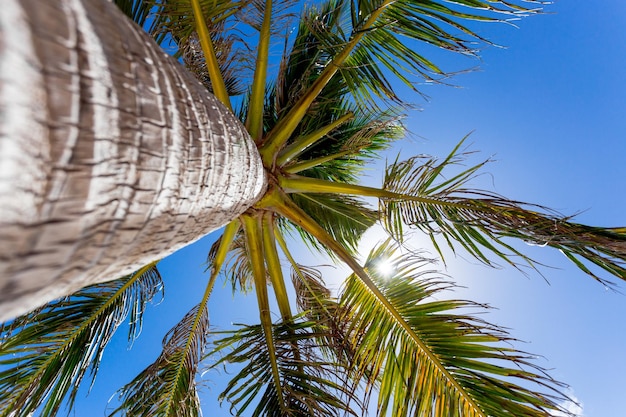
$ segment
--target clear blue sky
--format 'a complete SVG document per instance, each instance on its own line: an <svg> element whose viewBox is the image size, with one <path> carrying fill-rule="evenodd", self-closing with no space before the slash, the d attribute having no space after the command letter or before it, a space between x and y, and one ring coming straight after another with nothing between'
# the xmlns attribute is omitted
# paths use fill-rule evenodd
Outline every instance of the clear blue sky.
<svg viewBox="0 0 626 417"><path fill-rule="evenodd" d="M452 79L459 88L425 86L430 102L421 102L422 111L409 114L406 124L415 135L393 149L407 156L421 152L443 157L463 136L472 131L471 147L497 160L486 169L493 176L484 181L497 192L513 199L543 204L567 214L583 211L578 217L580 222L606 226L626 226L626 141L626 4L621 0L603 0L597 3L581 0L569 0L547 6L551 13L522 20L518 29L504 25L481 26L481 33L507 48L486 48L481 62L455 59L448 70L479 66L479 70ZM571 385L573 394L583 405L585 417L623 417L623 391L626 386L626 323L626 295L610 292L568 264L562 255L550 249L528 247L540 260L556 268L543 270L550 284L534 272L526 276L511 269L493 270L462 259L449 263L447 273L466 288L457 294L476 301L486 302L497 308L487 316L490 321L509 328L514 336L526 342L520 348L543 356L538 364L551 369L553 376ZM166 297L159 306L147 309L144 332L130 353L125 351L125 341L118 339L111 345L91 396L78 402L75 416L97 416L116 389L155 359L162 335L199 299L206 277L202 275L204 258L213 238L208 237L162 262L161 269L166 281ZM214 295L210 305L212 324L224 328L232 322L249 321L248 314L256 309L254 297L231 299L229 290ZM228 416L227 408L217 411L214 399L219 390L220 376L212 374L213 380L203 390L205 416ZM379 182L382 174L370 171L368 181ZM626 285L619 286L626 294Z"/></svg>

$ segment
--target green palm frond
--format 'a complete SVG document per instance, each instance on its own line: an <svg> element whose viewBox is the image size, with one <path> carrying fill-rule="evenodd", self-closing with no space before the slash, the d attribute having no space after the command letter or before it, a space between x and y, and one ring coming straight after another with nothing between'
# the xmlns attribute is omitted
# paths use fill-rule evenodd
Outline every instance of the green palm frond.
<svg viewBox="0 0 626 417"><path fill-rule="evenodd" d="M354 387L341 378L346 371L320 356L317 342L320 338L319 327L315 323L301 320L301 317L295 317L296 321L272 325L272 332L280 376L283 402L281 402L274 386L271 358L262 326L243 326L237 331L228 334L223 338L215 342L215 353L231 349L216 364L229 363L243 364L241 371L231 380L220 398L230 402L234 412L242 413L252 405L256 406L251 416L327 416L358 415L352 407L360 404L354 395Z"/></svg>
<svg viewBox="0 0 626 417"><path fill-rule="evenodd" d="M404 136L405 130L401 123L401 118L395 108L384 112L371 112L366 114L349 104L337 103L337 106L350 111L354 110L354 117L343 124L318 141L308 149L301 152L298 157L285 166L284 171L290 173L300 173L304 176L350 183L356 182L364 164L376 158L380 152L386 149L395 141ZM322 118L314 115L310 118L319 123ZM294 141L290 146L298 144L298 136ZM307 126L314 126L313 120Z"/></svg>
<svg viewBox="0 0 626 417"><path fill-rule="evenodd" d="M30 314L17 318L3 328L0 344L0 416L29 416L40 406L40 416L55 416L64 401L69 410L74 403L79 385L89 370L94 380L105 348L115 332L124 321L129 320L129 343L139 335L145 304L163 289L161 278L155 266L151 264L136 273L117 280L90 286L66 298L53 302Z"/></svg>
<svg viewBox="0 0 626 417"><path fill-rule="evenodd" d="M315 35L315 31L319 30L318 27L337 27L335 3L331 1L311 6L303 12L298 23L298 28L290 48L286 48L281 63L281 70L277 76L275 87L270 93L271 105L266 108L274 110L277 118L285 114L296 102L300 97L313 83L330 60L331 56ZM340 97L345 95L348 91L341 87L341 80L331 80L331 83L338 83L332 88Z"/></svg>
<svg viewBox="0 0 626 417"><path fill-rule="evenodd" d="M423 261L413 255L396 255L397 248L387 242L372 251L364 267L397 313L392 313L356 275L350 276L340 297L343 315L340 319L346 323L355 357L355 377L366 377L370 388L375 387L378 392L378 415L386 415L390 410L393 416L551 416L564 396L558 392L562 385L548 377L540 367L531 363L532 356L510 347L512 341L503 330L477 318L459 313L466 309L484 309L471 302L441 299L441 291L450 287L449 283L433 277L429 271L422 271ZM377 263L382 260L393 263L394 271L389 277L377 272Z"/></svg>
<svg viewBox="0 0 626 417"><path fill-rule="evenodd" d="M317 46L330 59L310 77L313 81L300 93L294 103L269 133L260 151L266 164L272 155L286 144L328 84L340 79L362 109L378 109L381 99L389 98L401 102L393 90L391 81L386 77L389 73L414 90L414 76L430 78L429 73L444 73L437 66L426 59L420 52L424 43L456 53L473 54L472 42L484 43L484 39L469 28L472 21L500 22L537 11L524 5L542 5L539 1L515 1L507 2L484 0L434 0L430 1L402 0L379 0L361 1L331 0L320 9L328 12L321 16L318 9L306 10L304 16L315 22L307 27L310 32L316 38Z"/></svg>
<svg viewBox="0 0 626 417"><path fill-rule="evenodd" d="M464 156L457 153L462 141L446 159L440 162L434 159L423 161L417 158L391 164L387 169L383 188L388 191L410 197L405 199L381 198L381 209L387 229L396 239L401 240L404 233L404 224L420 229L429 235L441 254L436 239L440 235L453 250L457 243L479 260L491 265L488 252L514 265L511 254L524 260L533 267L535 262L513 247L503 238L517 238L531 245L548 246L558 249L578 267L597 280L607 284L605 280L590 270L583 260L595 265L622 279L626 279L626 233L625 229L593 227L571 222L569 217L563 216L544 207L510 200L491 192L466 188L468 182L485 163L480 163L446 179L443 169L458 162Z"/></svg>
<svg viewBox="0 0 626 417"><path fill-rule="evenodd" d="M196 374L206 345L209 332L209 324L208 311L204 303L200 303L187 313L181 321L167 333L163 341L163 350L158 358L132 381L120 390L121 405L110 415L119 414L129 416L159 416L194 417L200 414L200 404L196 384Z"/></svg>
<svg viewBox="0 0 626 417"><path fill-rule="evenodd" d="M427 1L404 0L398 1L354 1L350 2L351 37L345 42L361 35L360 41L351 55L346 60L340 72L357 98L363 98L365 102L372 102L378 98L388 98L398 100L388 76L394 76L411 89L417 92L414 80L418 77L433 82L439 77L446 77L445 72L434 62L425 57L428 50L425 45L467 55L475 54L477 43L490 43L473 30L467 22L474 21L496 22L522 15L533 13L524 3L532 6L532 2L468 1L443 1L439 0ZM534 2L538 6L542 2Z"/></svg>
<svg viewBox="0 0 626 417"><path fill-rule="evenodd" d="M367 207L366 203L347 196L324 194L294 194L290 196L294 203L310 216L350 253L356 253L360 238L378 219L378 212ZM324 251L334 257L334 253L304 230L296 225L296 229L304 241L312 247L319 251Z"/></svg>

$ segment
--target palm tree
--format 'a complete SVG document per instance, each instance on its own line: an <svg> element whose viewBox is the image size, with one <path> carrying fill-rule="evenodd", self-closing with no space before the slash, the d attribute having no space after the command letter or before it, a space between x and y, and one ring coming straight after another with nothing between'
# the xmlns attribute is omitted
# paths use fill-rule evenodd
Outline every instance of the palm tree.
<svg viewBox="0 0 626 417"><path fill-rule="evenodd" d="M395 79L412 88L412 74L432 79L446 74L418 52L419 41L460 53L473 53L469 41L485 41L468 27L467 20L494 21L535 12L515 2L458 1L387 1L355 2L332 0L304 8L293 18L294 4L184 0L151 3L117 0L119 7L160 41L175 43L180 58L227 109L233 107L259 151L268 185L260 198L228 224L208 255L209 272L205 291L198 303L164 338L162 355L120 391L119 415L198 415L200 406L196 385L200 364L243 363L243 367L222 394L241 413L254 406L253 415L300 416L359 414L375 394L379 414L399 416L548 416L559 407L561 385L532 362L531 356L512 347L504 330L461 312L474 304L461 301L438 301L433 296L450 285L428 270L426 260L402 247L407 227L427 233L443 257L442 245L463 249L489 266L498 259L518 267L537 264L510 242L514 238L559 249L585 273L606 283L602 272L625 279L626 230L584 226L545 208L513 201L487 191L470 189L467 184L485 163L449 173L464 157L462 142L443 160L416 158L389 163L381 187L359 185L358 170L403 133L401 114L405 101L394 92ZM87 371L96 372L104 347L124 319L130 320L129 340L136 338L145 305L162 285L156 266L160 253L138 271L117 280L95 284L5 324L0 350L0 415L56 414L64 401L71 405ZM261 323L236 330L211 343L207 303L221 270L238 290L255 289ZM340 295L330 293L318 270L299 264L288 248L286 233L296 233L312 246L347 264L353 271ZM374 250L363 265L356 260L357 244L362 233L376 223L383 225L391 239ZM383 279L374 266L383 259L391 259L394 277ZM290 300L280 253L288 263L297 300ZM274 42L286 45L277 70L271 69ZM273 289L280 320L271 321L269 285ZM291 34L280 21L296 18L298 28ZM365 197L378 199L378 209L366 204ZM145 19L153 6L157 17L149 22Z"/></svg>
<svg viewBox="0 0 626 417"><path fill-rule="evenodd" d="M3 40L0 51L1 160L0 195L0 304L0 322L84 287L127 274L196 240L239 215L260 197L266 186L263 168L256 148L237 119L146 35L112 4L98 0L50 2L12 0L3 4L0 26Z"/></svg>

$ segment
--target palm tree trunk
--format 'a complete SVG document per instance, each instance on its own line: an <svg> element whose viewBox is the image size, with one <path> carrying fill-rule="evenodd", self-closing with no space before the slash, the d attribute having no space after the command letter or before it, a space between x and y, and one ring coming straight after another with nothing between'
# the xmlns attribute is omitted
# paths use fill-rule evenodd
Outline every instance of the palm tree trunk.
<svg viewBox="0 0 626 417"><path fill-rule="evenodd" d="M254 203L265 190L267 182L257 149L237 119L173 59L163 52L146 34L107 0L3 0L0 10L0 321L6 320L87 285L114 279L132 272L151 261L164 257L232 220Z"/></svg>

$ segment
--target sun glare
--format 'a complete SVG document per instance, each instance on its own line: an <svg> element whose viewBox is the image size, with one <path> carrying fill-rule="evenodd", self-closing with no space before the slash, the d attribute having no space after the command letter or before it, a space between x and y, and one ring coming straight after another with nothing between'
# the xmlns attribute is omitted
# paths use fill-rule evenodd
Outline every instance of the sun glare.
<svg viewBox="0 0 626 417"><path fill-rule="evenodd" d="M388 259L380 259L376 264L376 269L378 273L382 276L386 278L388 278L392 276L394 272L394 264L391 259L386 258Z"/></svg>

